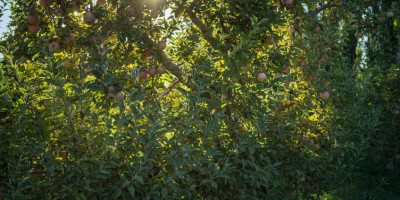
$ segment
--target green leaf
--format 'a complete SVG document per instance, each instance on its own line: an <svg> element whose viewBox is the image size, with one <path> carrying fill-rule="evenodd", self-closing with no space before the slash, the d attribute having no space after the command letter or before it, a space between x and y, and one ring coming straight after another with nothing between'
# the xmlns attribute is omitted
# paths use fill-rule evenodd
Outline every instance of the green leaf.
<svg viewBox="0 0 400 200"><path fill-rule="evenodd" d="M135 176L135 178L139 183L144 184L144 181L142 177L140 176Z"/></svg>
<svg viewBox="0 0 400 200"><path fill-rule="evenodd" d="M136 197L135 196L135 190L131 184L130 186L127 187L129 188L127 188L132 198Z"/></svg>

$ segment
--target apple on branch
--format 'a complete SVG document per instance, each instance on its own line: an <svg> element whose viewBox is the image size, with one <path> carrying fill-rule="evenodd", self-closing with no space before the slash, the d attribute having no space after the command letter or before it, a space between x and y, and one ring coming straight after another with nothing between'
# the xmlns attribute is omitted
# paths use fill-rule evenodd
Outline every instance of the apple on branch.
<svg viewBox="0 0 400 200"><path fill-rule="evenodd" d="M121 93L119 91L114 100L115 103L122 102L123 104L124 100L124 99Z"/></svg>
<svg viewBox="0 0 400 200"><path fill-rule="evenodd" d="M39 2L42 8L48 8L49 7L51 3L50 4L50 0L40 0Z"/></svg>
<svg viewBox="0 0 400 200"><path fill-rule="evenodd" d="M146 79L148 74L147 71L143 71L139 72L139 79Z"/></svg>
<svg viewBox="0 0 400 200"><path fill-rule="evenodd" d="M28 32L31 34L35 34L39 32L40 31L40 27L37 25L31 25L29 26L28 27Z"/></svg>
<svg viewBox="0 0 400 200"><path fill-rule="evenodd" d="M135 9L133 7L129 6L126 8L126 11L130 17L134 17L136 13Z"/></svg>
<svg viewBox="0 0 400 200"><path fill-rule="evenodd" d="M31 14L31 16L30 14L27 18L27 22L32 25L37 24L39 20L39 17L36 15Z"/></svg>
<svg viewBox="0 0 400 200"><path fill-rule="evenodd" d="M151 76L152 77L153 77L157 74L157 70L154 68L150 68L147 70L147 74Z"/></svg>
<svg viewBox="0 0 400 200"><path fill-rule="evenodd" d="M58 51L62 48L60 48L60 43L57 41L52 41L49 46L49 49L52 51Z"/></svg>
<svg viewBox="0 0 400 200"><path fill-rule="evenodd" d="M330 94L329 91L326 91L320 94L321 99L326 100L330 98Z"/></svg>
<svg viewBox="0 0 400 200"><path fill-rule="evenodd" d="M282 65L283 72L286 74L289 74L290 72L290 68L286 65Z"/></svg>
<svg viewBox="0 0 400 200"><path fill-rule="evenodd" d="M262 82L266 80L266 74L264 73L260 73L256 76L258 77L256 78L258 82Z"/></svg>
<svg viewBox="0 0 400 200"><path fill-rule="evenodd" d="M85 14L84 12L83 18L84 22L88 24L92 24L96 21L96 17L94 13L92 12L86 12Z"/></svg>
<svg viewBox="0 0 400 200"><path fill-rule="evenodd" d="M108 92L112 94L116 92L116 91L115 87L111 85L111 86L108 87Z"/></svg>
<svg viewBox="0 0 400 200"><path fill-rule="evenodd" d="M315 31L315 32L319 34L322 33L322 30L320 26L316 26Z"/></svg>

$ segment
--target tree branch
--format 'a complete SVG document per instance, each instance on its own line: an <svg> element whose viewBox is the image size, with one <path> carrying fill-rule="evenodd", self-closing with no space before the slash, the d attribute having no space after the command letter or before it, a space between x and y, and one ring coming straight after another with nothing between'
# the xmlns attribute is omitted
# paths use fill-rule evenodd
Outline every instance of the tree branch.
<svg viewBox="0 0 400 200"><path fill-rule="evenodd" d="M328 3L320 7L313 11L310 11L306 14L309 15L315 15L322 11L322 10L334 7L336 7L336 5L334 4L330 4L331 2L330 0Z"/></svg>
<svg viewBox="0 0 400 200"><path fill-rule="evenodd" d="M162 59L161 62L165 67L165 68L178 78L180 78L181 77L183 73L182 71L177 64L173 63L167 56L165 53L165 52L162 51L161 54Z"/></svg>
<svg viewBox="0 0 400 200"><path fill-rule="evenodd" d="M175 80L170 87L165 90L161 95L161 96L165 96L166 95L170 92L171 92L174 87L180 82L179 78L178 80Z"/></svg>
<svg viewBox="0 0 400 200"><path fill-rule="evenodd" d="M192 10L195 4L197 4L199 0L196 0L192 2L190 6L185 9L185 12L196 26L199 28L202 33L204 38L211 43L212 43L217 40L214 38L211 34L213 33L209 29L195 14Z"/></svg>
<svg viewBox="0 0 400 200"><path fill-rule="evenodd" d="M172 62L168 57L164 51L165 50L160 50L159 52L161 55L161 59L160 61L163 66L175 76L178 78L180 78L183 74L183 72L178 65ZM155 42L144 32L141 32L142 38L147 41L149 42L152 47L156 46Z"/></svg>

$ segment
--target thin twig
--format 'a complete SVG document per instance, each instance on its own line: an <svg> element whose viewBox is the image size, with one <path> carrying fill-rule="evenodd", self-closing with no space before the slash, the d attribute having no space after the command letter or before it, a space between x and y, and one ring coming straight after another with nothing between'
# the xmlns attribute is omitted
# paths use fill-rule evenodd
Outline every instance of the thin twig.
<svg viewBox="0 0 400 200"><path fill-rule="evenodd" d="M166 95L170 92L171 92L174 87L181 81L179 79L175 81L174 80L173 84L162 93L161 96L165 96Z"/></svg>

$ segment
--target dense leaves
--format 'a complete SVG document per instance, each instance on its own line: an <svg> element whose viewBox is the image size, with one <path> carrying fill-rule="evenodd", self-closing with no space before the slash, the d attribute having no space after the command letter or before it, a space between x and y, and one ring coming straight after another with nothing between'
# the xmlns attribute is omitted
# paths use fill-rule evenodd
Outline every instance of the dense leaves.
<svg viewBox="0 0 400 200"><path fill-rule="evenodd" d="M399 83L398 56L399 48L398 1L265 1L243 0L224 1L130 0L66 1L42 0L38 1L10 1L13 31L6 34L0 43L4 57L0 73L0 138L0 193L4 199L290 199L330 198L335 199L394 199L399 197L399 173L400 149L396 146L399 140L400 92L396 87Z"/></svg>

